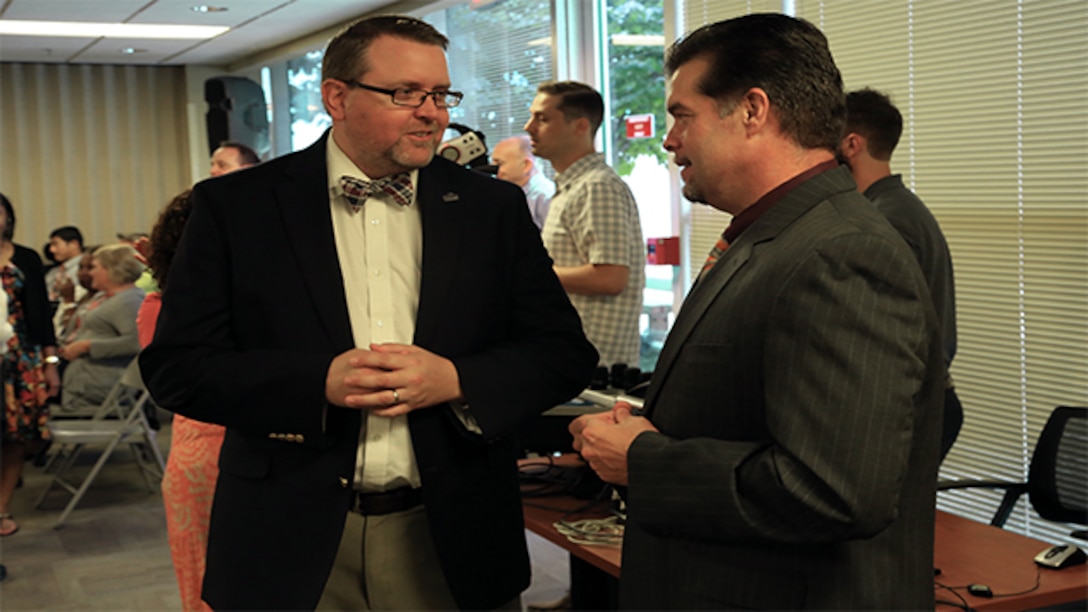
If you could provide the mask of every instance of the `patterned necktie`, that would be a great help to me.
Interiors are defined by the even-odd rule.
[[[729,246],[727,241],[724,232],[717,240],[714,246],[707,256],[707,257],[696,280],[701,279],[712,268]]]
[[[387,194],[397,203],[403,206],[407,206],[411,204],[413,196],[411,177],[407,172],[371,181],[367,181],[346,175],[340,177],[340,182],[344,195],[355,211],[359,210],[368,198],[383,193]]]

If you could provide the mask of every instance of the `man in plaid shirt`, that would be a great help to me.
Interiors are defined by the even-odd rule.
[[[524,128],[531,138],[534,154],[550,161],[557,172],[555,195],[542,231],[542,239],[554,263],[555,272],[581,317],[586,335],[600,353],[600,364],[624,363],[635,367],[639,361],[639,317],[642,307],[642,292],[645,282],[645,249],[636,201],[628,187],[595,149],[594,137],[603,119],[603,101],[599,93],[582,82],[547,82],[539,86],[530,110],[531,116]]]

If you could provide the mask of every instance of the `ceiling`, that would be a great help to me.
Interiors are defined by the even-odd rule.
[[[0,61],[11,62],[97,64],[146,64],[169,65],[194,64],[229,65],[262,51],[341,24],[394,3],[389,0],[0,0],[0,19],[81,21],[114,23],[230,26],[230,30],[214,38],[205,40],[167,40],[77,37],[0,36]],[[229,9],[221,12],[196,12],[193,7],[201,4]],[[138,50],[127,54],[122,49]]]

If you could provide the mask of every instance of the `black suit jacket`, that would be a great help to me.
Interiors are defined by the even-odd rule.
[[[171,269],[154,341],[141,356],[141,369],[156,403],[187,416],[228,426],[212,518],[204,597],[214,608],[308,609],[316,605],[332,565],[348,506],[361,418],[359,411],[329,406],[325,400],[325,377],[333,356],[354,347],[330,215],[325,156],[326,136],[310,148],[251,169],[200,183],[193,189],[194,208]],[[423,235],[422,280],[414,343],[454,361],[463,391],[483,435],[467,432],[447,404],[415,411],[408,416],[431,530],[453,596],[461,608],[490,608],[510,600],[528,585],[529,575],[515,461],[517,449],[508,434],[528,418],[575,395],[587,382],[597,357],[553,272],[519,187],[476,174],[438,157],[419,174],[417,203],[421,211]]]
[[[44,278],[45,274],[41,260],[36,252],[21,245],[13,244],[14,251],[10,261],[23,272],[25,281],[22,298],[24,317],[26,322],[28,337],[32,343],[44,347],[49,346],[53,347],[58,346],[51,317],[52,309],[48,297],[48,292]]]
[[[839,167],[803,182],[744,231],[688,296],[662,351],[646,401],[649,417],[661,432],[639,435],[629,451],[628,523],[624,545],[621,603],[628,608],[875,609],[933,609],[932,577],[935,491],[944,366],[937,324],[921,272],[903,240],[857,190],[847,170]]]

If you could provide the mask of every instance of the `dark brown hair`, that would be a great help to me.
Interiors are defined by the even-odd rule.
[[[903,123],[902,116],[888,96],[875,90],[867,88],[846,94],[847,117],[844,135],[853,132],[857,133],[865,137],[869,154],[876,160],[889,161],[901,136]]]
[[[151,232],[151,251],[147,259],[153,275],[161,291],[165,289],[171,263],[191,211],[191,190],[185,190],[174,197],[161,213]]]
[[[354,79],[367,72],[371,69],[366,53],[372,43],[381,35],[389,35],[425,44],[439,46],[445,51],[448,47],[448,39],[429,24],[417,18],[401,15],[380,15],[359,20],[348,26],[334,37],[325,50],[322,66],[322,79],[335,79],[344,81]],[[397,58],[384,58],[388,61],[395,62]]]
[[[588,85],[575,81],[549,81],[538,86],[537,93],[560,97],[557,108],[568,122],[580,118],[585,118],[589,121],[591,128],[591,134],[595,135],[603,120],[604,107],[601,95],[594,89]]]
[[[776,13],[748,15],[703,26],[672,45],[666,56],[666,71],[670,76],[682,65],[697,59],[708,59],[709,67],[699,87],[702,94],[717,99],[724,109],[750,89],[759,88],[765,91],[777,114],[782,132],[806,149],[837,150],[845,121],[846,111],[841,75],[833,60],[826,38],[820,30],[807,21]]]

